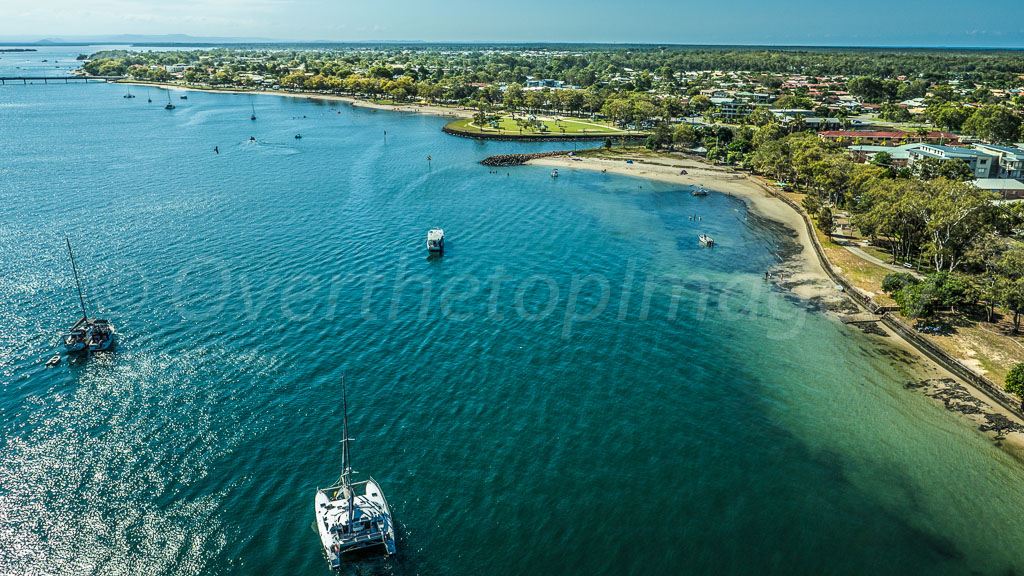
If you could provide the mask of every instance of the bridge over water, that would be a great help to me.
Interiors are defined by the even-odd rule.
[[[126,78],[126,76],[70,76],[58,77],[36,76],[19,76],[15,77],[0,77],[0,85],[4,85],[8,82],[16,83],[20,81],[24,84],[39,82],[46,84],[53,83],[87,82],[92,81],[107,81],[120,80]]]

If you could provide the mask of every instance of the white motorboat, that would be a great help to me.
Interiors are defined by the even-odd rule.
[[[559,174],[557,169],[553,169],[555,170],[552,170],[551,175],[552,178],[558,178]]]
[[[372,478],[359,482],[352,482],[352,473],[347,426],[347,401],[343,377],[343,428],[342,475],[333,487],[317,489],[314,502],[315,520],[323,551],[330,567],[334,570],[340,569],[344,555],[361,550],[382,547],[386,555],[396,554],[395,528],[389,506],[379,484]]]
[[[694,196],[707,196],[708,194],[707,190],[701,184],[699,187],[692,189],[691,194]]]
[[[700,244],[709,247],[714,247],[714,239],[709,236],[705,234],[699,234],[699,240]]]
[[[444,229],[436,228],[428,231],[426,245],[429,252],[443,252],[444,248]]]

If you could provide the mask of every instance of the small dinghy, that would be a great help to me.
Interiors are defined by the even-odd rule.
[[[293,137],[296,139],[300,139],[302,138],[301,134],[297,134]]]
[[[61,358],[59,354],[55,354],[54,356],[49,359],[46,363],[46,367],[53,367],[57,365],[61,362]]]
[[[701,234],[699,237],[699,241],[701,245],[708,247],[714,247],[714,239],[709,236],[705,234]]]
[[[551,175],[552,178],[558,178],[559,174],[557,169],[553,169],[555,170],[552,170]]]

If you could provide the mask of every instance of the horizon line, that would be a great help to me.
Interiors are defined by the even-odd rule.
[[[796,44],[732,43],[692,43],[613,41],[584,41],[502,40],[498,41],[478,40],[407,40],[386,39],[376,40],[298,40],[232,37],[196,36],[176,34],[123,34],[86,36],[68,39],[55,34],[51,38],[41,35],[35,40],[21,40],[0,36],[0,46],[77,46],[111,45],[140,46],[153,45],[209,47],[236,45],[365,45],[370,44],[442,46],[460,45],[493,46],[630,46],[677,48],[701,48],[824,49],[919,50],[1024,51],[1024,45],[1004,46],[935,45],[917,44]],[[126,36],[136,36],[142,38],[126,40]],[[160,40],[177,36],[178,40]]]

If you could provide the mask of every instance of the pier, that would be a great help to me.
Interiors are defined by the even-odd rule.
[[[21,81],[25,86],[29,82],[35,82],[40,81],[45,84],[52,82],[57,83],[66,83],[81,81],[86,83],[90,81],[114,81],[123,79],[127,76],[74,76],[58,77],[36,76],[20,76],[16,77],[0,77],[0,85],[6,85],[7,82],[15,83]]]

